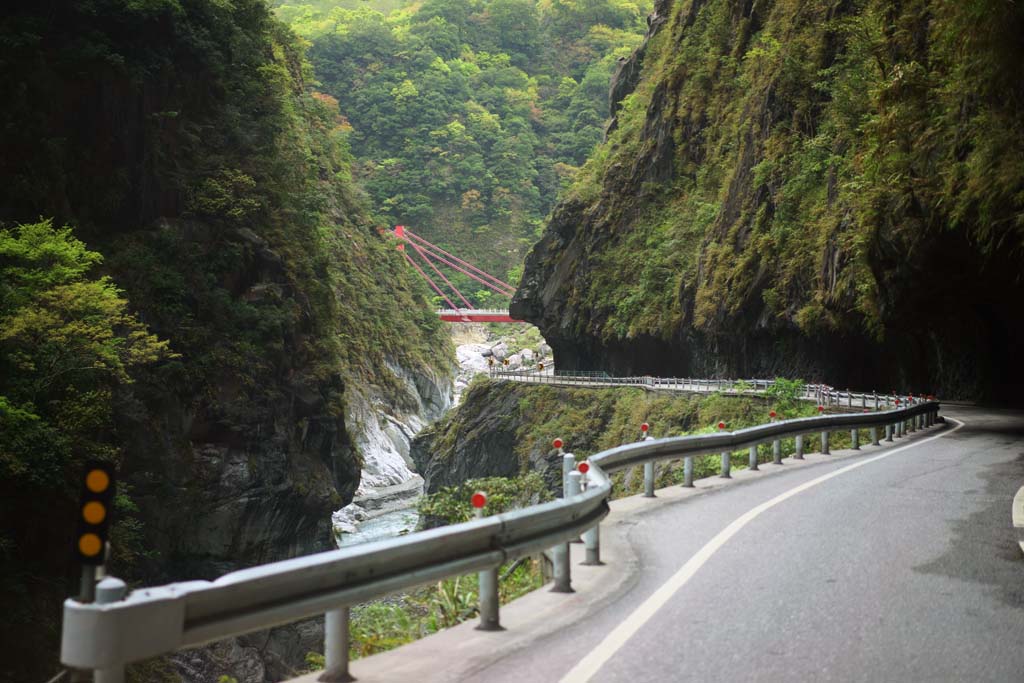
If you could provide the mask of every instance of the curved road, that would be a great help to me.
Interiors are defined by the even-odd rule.
[[[353,672],[360,681],[390,680],[401,671],[417,671],[417,680],[570,681],[1016,681],[1024,680],[1024,560],[1010,521],[1012,496],[1024,482],[1024,414],[957,407],[942,410],[951,424],[923,431],[888,448],[865,447],[862,452],[798,467],[783,466],[770,477],[746,472],[746,481],[675,501],[628,501],[634,512],[618,514],[603,529],[612,556],[603,571],[605,595],[536,593],[503,610],[517,625],[500,634],[483,634],[462,626],[395,651],[353,663]],[[526,630],[523,610],[542,622]],[[607,583],[616,571],[618,585]]]

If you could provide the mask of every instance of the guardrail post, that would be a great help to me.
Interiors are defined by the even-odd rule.
[[[885,442],[893,442],[893,424],[885,424]]]
[[[644,462],[644,492],[643,497],[651,498],[655,497],[654,488],[655,490],[655,465],[654,461]]]
[[[773,460],[774,464],[778,465],[782,465],[782,460],[781,439],[777,439],[773,441]]]
[[[855,428],[851,430],[851,440],[852,444],[851,448],[854,450],[860,450],[859,437],[859,430]]]
[[[721,471],[720,478],[731,478],[731,451],[722,451],[720,455],[721,465]],[[723,433],[726,427],[725,422],[719,422],[717,426],[719,433]]]
[[[795,438],[795,453],[794,458],[800,460],[804,459],[804,450],[803,435],[797,435]]]
[[[582,535],[585,548],[585,558],[582,564],[588,566],[596,566],[603,565],[600,559],[600,527],[598,522],[594,526],[584,531]],[[578,486],[582,489],[582,484],[585,479],[586,471],[589,471],[589,463],[584,463],[588,466],[583,471]]]
[[[505,629],[500,624],[499,608],[500,604],[498,567],[478,571],[478,585],[480,621],[475,630],[488,631],[500,631]],[[484,517],[483,505],[486,504],[486,496],[480,493],[476,493],[473,502],[476,518],[480,519]],[[476,500],[478,495],[483,500]]]
[[[821,452],[824,456],[830,454],[829,445],[829,431],[821,431]]]
[[[896,423],[896,437],[901,439],[904,435],[904,431],[905,425],[902,419]]]
[[[872,445],[876,446],[880,446],[879,439],[878,429],[876,425],[875,427],[870,427],[870,436]]]
[[[691,488],[694,487],[694,455],[688,455],[684,457],[684,482],[682,486]]]
[[[554,581],[551,592],[564,593],[571,593],[575,590],[571,587],[570,544],[566,542],[558,545],[552,549]],[[574,470],[567,474],[563,498],[567,499],[580,493],[580,474]]]
[[[349,606],[345,606],[325,612],[325,671],[317,680],[327,683],[344,683],[355,680],[349,673]]]
[[[655,490],[655,464],[652,460],[644,463],[643,469],[644,475],[644,492],[643,497],[651,498],[655,497],[654,488]],[[650,436],[649,431],[650,427],[648,423],[644,422],[641,426],[641,442],[649,440],[653,440],[653,436]]]
[[[585,546],[585,559],[582,564],[586,566],[599,566],[604,564],[600,559],[600,538],[599,523],[582,533]]]
[[[125,582],[115,577],[106,577],[95,586],[95,603],[100,604],[107,604],[117,602],[125,598],[127,590]],[[94,683],[123,683],[125,679],[125,669],[123,664],[108,668],[94,670]]]
[[[576,464],[574,455],[570,453],[563,453],[563,461],[562,465],[563,473],[563,477],[562,481],[563,485],[563,498],[568,496],[569,476],[575,469]]]
[[[758,448],[757,444],[749,447],[749,469],[756,471],[758,470]]]

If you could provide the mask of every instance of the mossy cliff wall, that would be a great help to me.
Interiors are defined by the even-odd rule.
[[[7,226],[51,216],[105,258],[101,270],[125,291],[133,310],[179,357],[150,366],[98,409],[111,414],[103,440],[120,463],[121,485],[111,572],[141,583],[213,577],[227,570],[331,547],[330,513],[349,501],[359,481],[358,422],[382,411],[408,415],[429,406],[450,390],[450,341],[399,257],[372,225],[350,185],[343,122],[333,99],[314,92],[298,39],[271,16],[263,0],[141,0],[26,4],[5,11],[0,23],[0,221]],[[39,483],[29,473],[0,480],[0,563],[8,618],[0,629],[0,680],[43,680],[56,673],[60,601],[75,588],[71,551],[81,459],[91,454],[75,452],[60,479]]]
[[[657,3],[648,41],[620,70],[612,88],[614,119],[607,142],[595,153],[555,211],[544,235],[529,256],[512,312],[538,325],[555,350],[558,367],[669,375],[789,375],[864,388],[928,391],[948,396],[1007,398],[1024,383],[1021,258],[1024,253],[1024,58],[1024,7],[1003,0],[882,2],[874,0],[667,0]]]

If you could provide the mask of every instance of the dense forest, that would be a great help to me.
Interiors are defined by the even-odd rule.
[[[513,311],[539,324],[562,367],[598,368],[630,373],[780,375],[819,377],[843,385],[924,391],[950,396],[1012,398],[1024,381],[1024,327],[1017,312],[1024,289],[1019,263],[1024,251],[1024,62],[1024,7],[1004,0],[882,2],[877,0],[770,1],[694,0],[658,3],[652,32],[615,86],[619,108],[610,138],[584,165],[531,255]]]
[[[77,591],[71,552],[82,463],[92,458],[116,462],[121,475],[108,569],[131,582],[210,578],[232,568],[330,547],[330,513],[348,501],[359,480],[360,455],[353,446],[348,407],[354,402],[413,402],[395,368],[444,378],[451,364],[450,343],[423,294],[352,188],[345,122],[333,98],[315,91],[301,41],[259,0],[97,0],[26,5],[6,10],[0,21],[0,361],[0,576],[6,617],[0,629],[0,680],[45,680],[56,673],[61,600]],[[157,680],[151,671],[136,674],[139,680]]]
[[[406,224],[424,236],[499,277],[517,281],[524,252],[535,241],[560,189],[571,180],[602,137],[608,114],[608,84],[618,62],[640,43],[650,5],[646,0],[428,0],[384,13],[366,6],[351,10],[323,0],[314,4],[282,4],[276,12],[311,43],[309,57],[322,90],[338,100],[354,159],[353,172],[371,198],[375,218],[382,225]],[[460,276],[454,282],[478,304],[486,304],[489,294]]]

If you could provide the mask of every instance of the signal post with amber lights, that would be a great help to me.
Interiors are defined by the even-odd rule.
[[[112,464],[100,462],[94,462],[87,465],[83,476],[78,518],[73,549],[76,557],[83,567],[80,602],[92,602],[95,596],[95,588],[96,568],[105,563],[108,532],[115,488],[115,471]]]
[[[91,462],[86,465],[82,478],[82,484],[73,549],[74,556],[82,564],[82,570],[78,602],[84,603],[116,601],[124,596],[125,584],[118,579],[108,578],[99,585],[101,593],[97,594],[97,580],[100,569],[106,562],[109,528],[115,490],[115,469],[112,464],[103,462]],[[87,681],[95,681],[99,683],[122,683],[124,679],[123,666],[108,670],[97,670],[90,675],[88,671],[72,670],[69,677],[70,683],[83,683]]]

